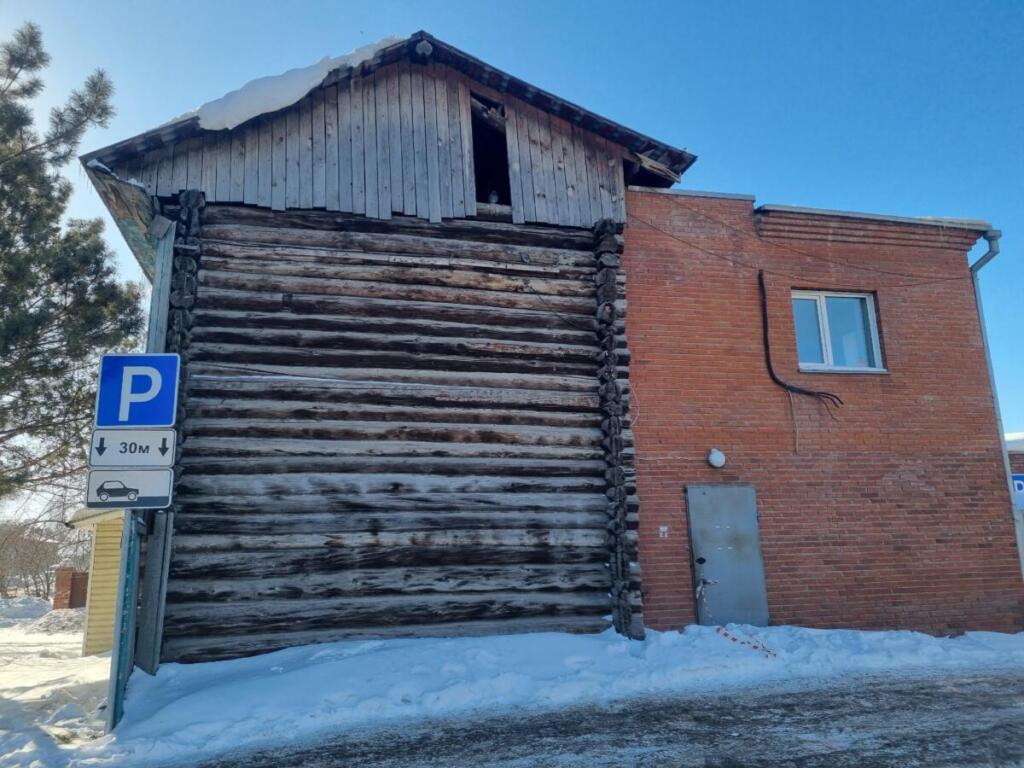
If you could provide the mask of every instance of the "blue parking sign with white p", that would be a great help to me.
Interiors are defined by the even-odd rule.
[[[176,354],[108,354],[101,358],[95,422],[97,427],[169,427],[174,425],[176,413],[180,357]]]

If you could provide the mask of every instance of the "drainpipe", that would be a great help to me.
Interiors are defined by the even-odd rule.
[[[980,270],[996,257],[1000,251],[999,241],[1002,234],[1000,230],[991,229],[982,234],[988,245],[988,251],[971,265],[970,269],[979,321],[989,380],[996,417],[1006,481],[1008,489],[1018,551],[1022,571],[1024,575],[1024,510],[1018,510],[1014,503],[1014,494],[1011,471],[996,387],[990,349],[988,341],[980,288],[979,275]]]

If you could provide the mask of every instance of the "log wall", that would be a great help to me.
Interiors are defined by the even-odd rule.
[[[337,638],[562,630],[598,631],[614,611],[621,630],[641,628],[636,550],[636,505],[631,486],[632,434],[607,416],[628,409],[628,353],[622,333],[625,302],[620,290],[595,290],[598,260],[604,258],[601,280],[620,282],[606,232],[463,220],[434,225],[403,216],[384,223],[359,216],[304,211],[276,213],[249,207],[214,204],[202,208],[195,255],[177,257],[170,334],[184,361],[182,437],[162,657],[172,662],[224,658]]]
[[[206,132],[120,162],[111,169],[121,178],[139,180],[151,194],[169,198],[185,189],[202,190],[208,202],[239,203],[273,209],[320,209],[360,214],[385,220],[399,214],[433,221],[471,217],[477,214],[470,95],[477,91],[504,102],[514,221],[590,227],[603,218],[625,221],[622,147],[507,95],[498,94],[444,65],[403,61],[317,89],[292,107],[254,119],[232,130]]]

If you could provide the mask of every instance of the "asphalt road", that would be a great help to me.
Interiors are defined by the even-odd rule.
[[[347,732],[315,746],[241,754],[206,763],[201,768],[342,768],[407,768],[484,766],[491,768],[633,766],[728,768],[783,766],[846,768],[969,766],[1024,766],[1024,669],[1004,673],[915,679],[867,678],[810,690],[762,689],[740,693],[620,701],[610,706],[576,708],[547,714],[517,713],[462,721],[422,721],[384,730]]]

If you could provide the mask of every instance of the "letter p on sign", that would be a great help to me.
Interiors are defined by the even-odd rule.
[[[177,404],[177,395],[180,360],[178,354],[119,354],[104,356],[101,361],[97,396],[96,427],[174,427]]]
[[[158,370],[150,366],[125,366],[122,370],[122,380],[120,404],[118,418],[119,422],[128,423],[130,416],[130,407],[132,403],[142,403],[151,401],[157,396],[161,388],[162,378]],[[149,379],[148,388],[140,392],[134,391],[133,382],[136,377]]]

